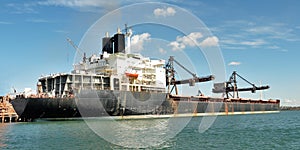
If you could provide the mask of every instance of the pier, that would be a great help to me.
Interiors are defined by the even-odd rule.
[[[1,123],[7,123],[16,122],[18,118],[18,116],[13,107],[9,102],[9,100],[8,96],[0,96],[0,119]]]

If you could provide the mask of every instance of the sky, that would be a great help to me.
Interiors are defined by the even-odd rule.
[[[107,30],[112,36],[116,31],[117,27],[124,29],[125,22],[132,27],[133,32],[132,41],[132,49],[148,56],[167,59],[171,54],[190,67],[200,76],[205,76],[224,68],[225,76],[218,79],[228,79],[232,71],[236,71],[242,76],[259,86],[267,84],[272,88],[263,92],[258,92],[253,95],[245,94],[246,97],[258,98],[261,94],[266,99],[281,99],[281,105],[290,106],[300,106],[300,72],[299,68],[300,26],[300,1],[296,0],[259,0],[246,1],[242,0],[195,0],[185,1],[181,0],[169,1],[121,1],[113,0],[109,1],[87,0],[26,0],[22,1],[14,0],[0,0],[0,39],[1,43],[0,84],[0,96],[10,92],[14,88],[21,92],[27,87],[34,89],[38,78],[42,75],[63,72],[70,72],[74,63],[78,61],[79,55],[65,38],[69,38],[84,51],[101,53],[101,39]],[[204,83],[200,86],[206,94],[211,92],[212,83]],[[243,86],[248,86],[242,81],[238,81]],[[221,66],[214,71],[216,65]],[[216,54],[222,54],[222,59]],[[189,76],[183,73],[182,77]]]

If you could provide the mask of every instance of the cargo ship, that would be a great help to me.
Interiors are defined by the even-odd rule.
[[[241,98],[238,96],[238,92],[245,91],[252,91],[268,89],[268,86],[258,87],[251,83],[251,88],[246,88],[238,89],[236,83],[236,78],[240,77],[244,80],[246,80],[234,72],[229,80],[223,83],[215,83],[213,93],[223,93],[223,97],[217,98],[204,96],[201,92],[194,96],[185,96],[178,93],[178,86],[182,84],[188,84],[195,87],[195,83],[206,82],[213,80],[215,76],[211,75],[200,77],[190,71],[171,55],[168,61],[161,59],[154,59],[135,53],[131,53],[130,46],[131,29],[126,28],[126,33],[122,33],[119,29],[111,38],[106,32],[106,36],[102,39],[102,52],[99,54],[95,54],[87,58],[85,52],[80,63],[74,65],[74,69],[69,73],[61,73],[40,77],[37,83],[37,90],[36,94],[30,94],[26,93],[18,94],[11,102],[16,112],[19,116],[19,121],[31,121],[41,118],[70,118],[114,116],[118,118],[144,118],[151,117],[156,118],[180,116],[226,115],[232,114],[263,113],[269,113],[278,112],[280,107],[280,100],[256,100]],[[180,80],[176,79],[174,65],[176,64],[192,75],[191,79]],[[69,39],[68,40],[75,48],[79,48]],[[125,38],[127,38],[127,45],[125,50]]]

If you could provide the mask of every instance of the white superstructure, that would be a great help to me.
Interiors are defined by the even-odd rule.
[[[76,91],[82,89],[109,90],[134,91],[162,92],[166,92],[166,81],[165,60],[159,59],[151,59],[148,57],[144,57],[140,54],[132,54],[129,52],[125,52],[125,35],[119,32],[118,32],[111,38],[107,36],[103,38],[103,43],[102,54],[97,55],[95,54],[87,58],[85,55],[82,61],[74,66],[74,70],[70,73],[64,74],[55,74],[39,78],[38,89],[38,93],[46,93],[52,96],[67,96],[74,93],[74,89]],[[126,38],[130,40],[131,34]]]

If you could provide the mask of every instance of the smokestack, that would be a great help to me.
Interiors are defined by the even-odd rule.
[[[113,39],[109,37],[109,35],[107,31],[106,34],[104,38],[102,38],[102,52],[103,54],[105,50],[106,52],[112,54],[113,52]]]
[[[125,35],[121,33],[121,31],[119,27],[117,31],[118,32],[114,35],[113,39],[114,45],[114,53],[120,53],[118,52],[125,53]]]

